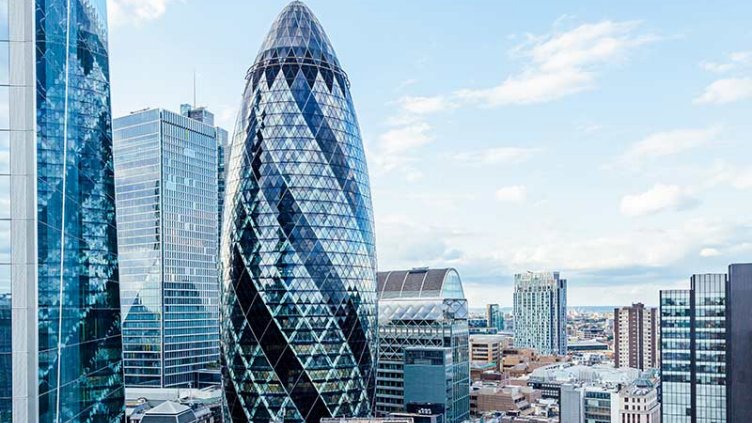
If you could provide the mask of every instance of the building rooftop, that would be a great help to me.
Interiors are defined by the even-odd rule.
[[[631,368],[616,368],[604,365],[587,366],[579,365],[574,365],[567,363],[558,363],[535,369],[530,376],[530,380],[545,382],[576,383],[599,384],[607,385],[630,384],[640,377],[640,370]]]
[[[454,269],[448,268],[442,269],[414,268],[416,269],[378,272],[377,292],[380,299],[421,298],[464,299],[464,293],[458,272]]]

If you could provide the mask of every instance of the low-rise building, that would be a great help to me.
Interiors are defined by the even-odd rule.
[[[640,378],[633,385],[623,388],[620,393],[619,414],[620,415],[619,422],[640,423],[661,423],[661,407],[658,395],[658,391],[653,380],[646,378]]]
[[[560,386],[560,423],[581,423],[586,422],[609,423],[660,423],[660,406],[658,401],[657,372],[640,373],[637,369],[624,368],[616,369],[603,366],[587,372],[580,366],[574,366],[570,369],[560,369],[555,375],[555,380],[562,382]]]
[[[149,423],[150,421],[171,422],[170,417],[180,417],[179,423],[222,423],[222,392],[220,386],[210,386],[201,389],[161,388],[152,387],[136,388],[126,388],[126,423]],[[196,417],[193,421],[185,409],[186,407],[190,409]],[[163,417],[168,420],[157,420],[156,416]],[[147,416],[152,416],[145,420]]]
[[[166,401],[154,407],[149,407],[147,403],[138,408],[126,418],[126,423],[222,423],[221,417],[216,417],[209,408],[201,405],[195,405],[192,407],[171,401]]]
[[[472,386],[470,394],[470,405],[471,415],[477,416],[496,411],[511,414],[524,416],[533,414],[534,410],[531,405],[541,397],[540,392],[528,387],[505,385],[494,383],[485,382],[483,383],[476,383]]]
[[[476,362],[495,363],[498,368],[500,368],[503,350],[508,347],[511,342],[510,338],[503,335],[476,335],[469,336],[470,354],[470,360]]]
[[[498,364],[491,362],[492,363],[484,362],[470,362],[470,369],[471,381],[479,381],[483,379],[485,374],[486,375],[490,374],[497,375],[500,380],[503,375],[499,370]]]
[[[414,423],[413,417],[395,417],[373,418],[352,418],[342,417],[340,418],[324,418],[320,419],[320,423]]]

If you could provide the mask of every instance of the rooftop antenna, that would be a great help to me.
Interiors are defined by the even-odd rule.
[[[197,99],[196,101],[197,94],[196,71],[194,68],[193,77],[193,109],[196,109],[197,105]]]

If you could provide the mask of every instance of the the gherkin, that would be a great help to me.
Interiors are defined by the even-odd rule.
[[[222,249],[223,379],[229,415],[233,422],[296,421],[318,422],[324,416],[369,416],[373,409],[377,341],[376,322],[376,262],[369,181],[362,142],[346,76],[321,25],[304,3],[295,1],[279,14],[249,71],[228,165]]]

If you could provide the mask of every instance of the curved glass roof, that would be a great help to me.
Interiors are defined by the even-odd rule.
[[[451,268],[439,269],[418,268],[410,270],[381,272],[378,273],[377,293],[380,299],[422,298],[461,299],[465,298],[460,276],[456,270]]]
[[[283,59],[287,57],[307,58],[316,63],[325,62],[338,68],[340,67],[331,43],[319,22],[310,9],[303,3],[299,1],[293,1],[283,9],[274,22],[266,38],[261,47],[256,59],[256,63],[274,59]]]

